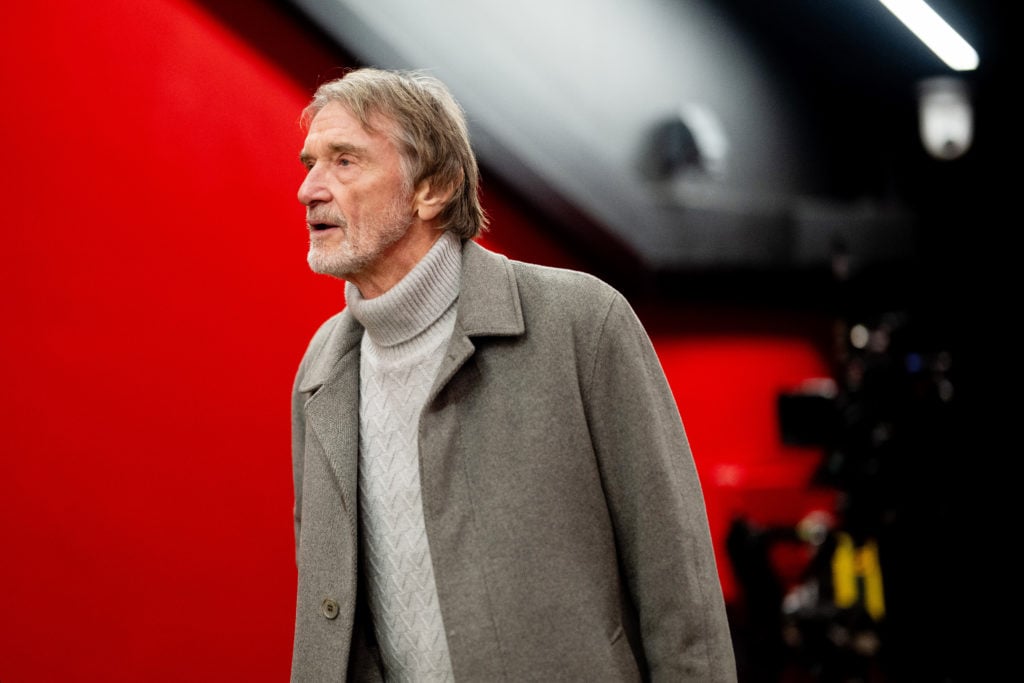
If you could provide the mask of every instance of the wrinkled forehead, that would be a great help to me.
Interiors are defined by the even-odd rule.
[[[397,147],[397,140],[394,134],[395,126],[394,122],[379,114],[371,115],[365,124],[349,107],[341,103],[332,102],[322,108],[310,121],[303,146],[305,153],[313,153],[316,148],[341,144],[365,147],[378,147],[382,145]]]
[[[381,108],[365,103],[353,104],[343,100],[331,100],[306,118],[307,134],[319,123],[322,127],[326,120],[336,121],[341,118],[345,118],[357,123],[367,134],[385,134],[395,140],[398,127],[396,119]]]

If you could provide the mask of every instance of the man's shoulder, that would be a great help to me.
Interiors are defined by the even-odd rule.
[[[486,272],[492,276],[497,272],[510,268],[518,285],[529,289],[537,288],[543,291],[549,291],[553,288],[560,293],[574,292],[606,297],[619,294],[614,288],[596,276],[583,271],[546,265],[514,259],[499,252],[493,251],[477,243],[470,242],[465,248],[471,255],[470,262],[474,264],[487,263]],[[503,263],[504,267],[496,264]]]
[[[593,274],[578,270],[544,265],[510,259],[523,298],[548,301],[561,307],[589,309],[593,307],[605,308],[615,301],[624,299],[620,292],[611,285]]]
[[[604,288],[610,286],[596,276],[585,271],[546,265],[525,261],[509,259],[514,269],[524,277],[534,278],[544,283],[568,286]]]

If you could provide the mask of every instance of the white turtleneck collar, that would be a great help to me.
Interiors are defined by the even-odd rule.
[[[372,342],[381,347],[391,347],[413,339],[442,317],[452,306],[458,296],[462,254],[460,237],[445,230],[425,256],[400,281],[384,294],[371,299],[364,299],[354,284],[346,281],[345,292],[347,306],[357,321],[363,325]]]

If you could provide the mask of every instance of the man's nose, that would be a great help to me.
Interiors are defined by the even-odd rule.
[[[313,166],[308,172],[302,183],[300,184],[297,195],[298,201],[306,206],[311,206],[316,203],[330,201],[330,195],[327,189],[322,170],[317,166]]]

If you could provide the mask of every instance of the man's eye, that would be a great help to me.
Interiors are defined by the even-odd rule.
[[[351,160],[347,158],[340,158],[337,163],[341,166],[347,167],[347,166],[351,165]]]

